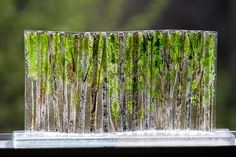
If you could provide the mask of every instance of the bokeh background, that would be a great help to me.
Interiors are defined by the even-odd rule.
[[[104,31],[123,30],[146,29],[192,29],[211,30],[218,31],[218,36],[217,81],[217,128],[228,128],[231,130],[236,130],[236,89],[236,51],[236,0],[0,0],[0,132],[11,132],[14,130],[20,130],[24,128],[24,67],[23,36],[24,30],[29,29],[57,30],[66,31]]]

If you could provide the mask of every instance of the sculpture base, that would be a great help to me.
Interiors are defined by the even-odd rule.
[[[13,144],[14,148],[55,148],[76,147],[80,148],[87,147],[85,148],[92,147],[142,147],[173,146],[219,146],[234,145],[235,141],[235,137],[229,130],[225,129],[217,129],[213,132],[209,132],[188,130],[162,130],[158,131],[154,130],[129,132],[105,133],[89,133],[83,134],[67,133],[51,132],[29,131],[15,131],[13,134]]]

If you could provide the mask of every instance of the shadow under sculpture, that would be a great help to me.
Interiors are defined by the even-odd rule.
[[[15,148],[26,147],[93,147],[134,146],[207,145],[234,145],[234,136],[226,129],[215,129],[215,104],[217,33],[210,31],[172,30],[143,30],[141,31],[119,32],[79,32],[25,31],[25,131],[15,131],[13,140]]]

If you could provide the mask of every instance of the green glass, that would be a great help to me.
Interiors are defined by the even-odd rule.
[[[215,102],[216,68],[217,32],[205,31],[177,30],[143,30],[141,31],[119,32],[62,32],[40,31],[25,31],[25,130],[46,131],[53,131],[75,133],[104,132],[116,132],[146,130],[196,130],[211,131],[215,129]]]

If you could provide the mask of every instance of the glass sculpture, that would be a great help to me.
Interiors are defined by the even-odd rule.
[[[14,138],[14,147],[82,147],[137,146],[204,145],[230,145],[234,143],[233,135],[227,130],[219,130],[215,128],[215,102],[217,33],[209,31],[173,30],[143,30],[141,31],[119,32],[79,32],[25,31],[25,131],[15,131]]]

